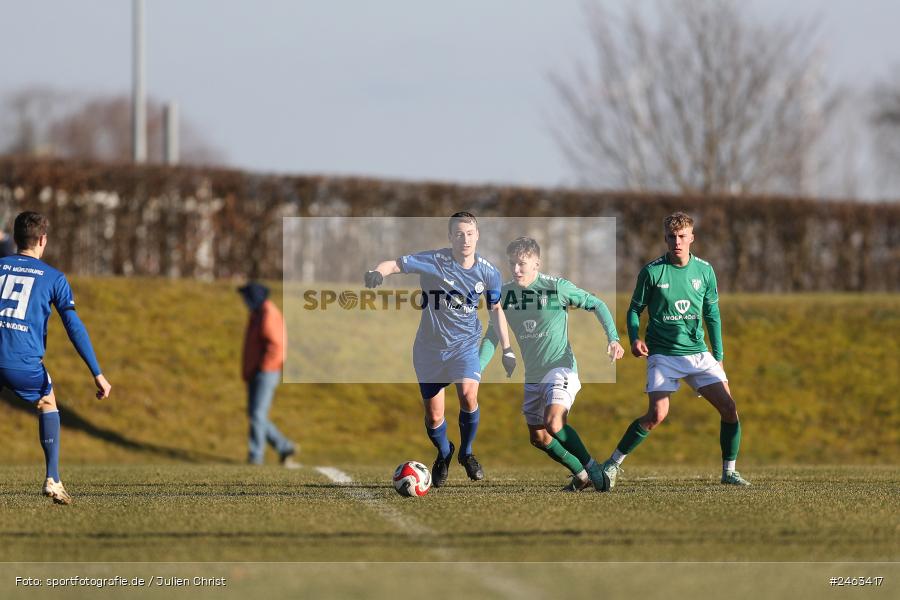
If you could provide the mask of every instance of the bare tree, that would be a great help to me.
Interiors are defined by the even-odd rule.
[[[32,86],[10,93],[4,98],[0,115],[0,152],[14,154],[24,154],[35,155],[48,154],[50,150],[47,139],[48,124],[65,112],[68,102],[65,96],[57,90],[46,86]]]
[[[829,91],[822,75],[822,53],[817,44],[817,23],[762,23],[748,14],[733,0],[676,0],[656,2],[650,15],[631,5],[620,18],[592,2],[584,5],[594,55],[592,61],[579,61],[570,76],[550,75],[562,106],[562,118],[552,124],[553,133],[581,184],[604,187],[617,186],[639,190],[672,190],[690,194],[747,193],[814,193],[815,178],[824,166],[817,145],[822,139],[838,94]]]
[[[63,158],[76,158],[103,161],[129,161],[131,157],[131,103],[127,96],[107,96],[82,98],[47,88],[30,88],[10,95],[4,104],[2,136],[0,146],[6,153],[53,156]],[[206,140],[189,121],[182,119],[180,126],[181,162],[197,164],[221,164],[224,160],[224,154]],[[148,157],[151,162],[161,162],[163,154],[163,108],[161,103],[150,100],[148,104]]]

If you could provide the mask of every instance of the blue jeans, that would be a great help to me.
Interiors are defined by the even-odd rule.
[[[248,461],[253,464],[262,464],[264,460],[265,443],[268,442],[280,455],[289,454],[294,450],[294,444],[277,429],[269,419],[269,412],[271,408],[275,389],[280,381],[281,371],[264,372],[260,371],[253,376],[248,383],[249,449]]]

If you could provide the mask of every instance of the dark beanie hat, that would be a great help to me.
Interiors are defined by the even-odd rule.
[[[250,282],[245,285],[238,288],[238,292],[243,296],[251,311],[259,310],[262,305],[269,295],[269,289],[264,285],[254,282]]]

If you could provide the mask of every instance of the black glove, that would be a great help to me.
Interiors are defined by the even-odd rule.
[[[382,284],[384,280],[383,275],[379,271],[371,270],[365,273],[364,281],[367,288],[374,288]]]
[[[516,367],[516,356],[514,352],[511,347],[508,347],[503,350],[502,360],[502,364],[506,372],[508,378],[510,378]]]

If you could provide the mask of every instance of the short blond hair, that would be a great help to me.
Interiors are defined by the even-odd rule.
[[[518,260],[533,255],[540,259],[540,247],[536,240],[532,238],[523,236],[516,239],[509,243],[506,250],[508,258]]]
[[[667,216],[664,220],[664,231],[667,233],[673,233],[688,228],[693,228],[694,220],[687,213],[679,211]]]

